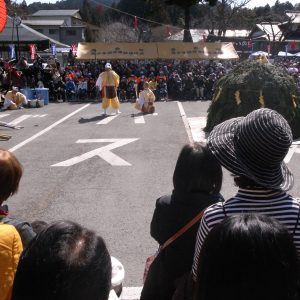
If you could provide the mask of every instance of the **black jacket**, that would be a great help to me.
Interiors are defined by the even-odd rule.
[[[191,270],[193,260],[196,237],[199,225],[199,221],[190,228],[190,229],[164,249],[157,257],[151,266],[141,294],[141,300],[164,300],[171,299],[175,289],[175,280],[179,278],[187,272]],[[164,196],[160,198],[156,201],[156,206],[151,224],[151,236],[161,245],[197,215],[201,211],[212,204],[220,201],[221,195],[210,195],[202,193],[194,193],[181,195],[177,192],[173,191],[172,195]]]

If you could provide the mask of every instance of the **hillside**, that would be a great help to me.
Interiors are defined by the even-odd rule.
[[[47,3],[35,2],[29,5],[28,4],[28,9],[29,13],[33,13],[39,10],[44,9],[81,9],[83,4],[84,0],[64,0],[62,1],[58,1],[55,3]],[[110,6],[114,3],[117,3],[121,0],[93,0],[92,3],[97,3],[106,5]]]

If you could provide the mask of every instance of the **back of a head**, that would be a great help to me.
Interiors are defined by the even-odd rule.
[[[47,227],[38,234],[24,251],[20,259],[14,283],[12,300],[86,300],[107,300],[111,284],[111,259],[103,239],[91,231],[75,223],[68,221],[60,221],[52,224]]]
[[[201,249],[199,260],[196,288],[196,295],[195,299],[200,300],[264,300],[268,299],[277,300],[294,300],[299,299],[299,265],[296,248],[291,237],[286,228],[275,220],[263,215],[242,214],[228,217],[222,222],[216,225],[210,232],[206,238]]]
[[[19,185],[19,183],[23,173],[23,169],[21,164],[15,156],[10,152],[6,150],[0,148],[0,205],[4,201],[10,196],[17,192]]]
[[[219,193],[222,185],[222,169],[220,164],[203,142],[191,144],[193,145],[188,144],[183,147],[179,155],[173,175],[173,181],[174,189],[180,193],[195,192],[201,192],[214,194],[215,193]]]

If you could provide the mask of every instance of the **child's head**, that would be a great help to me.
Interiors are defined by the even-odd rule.
[[[21,164],[15,156],[10,152],[4,149],[0,149],[0,205],[10,196],[16,193],[18,189],[20,180],[23,173],[23,169]]]
[[[189,143],[183,147],[179,155],[173,175],[173,184],[176,191],[184,193],[189,192],[201,192],[213,194],[215,193],[219,193],[222,185],[222,169],[220,163],[214,157],[204,143],[195,143],[191,145]]]

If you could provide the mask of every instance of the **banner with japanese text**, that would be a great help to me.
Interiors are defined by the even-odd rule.
[[[239,59],[238,55],[232,43],[207,43],[203,42],[195,43],[171,42],[167,42],[163,43],[85,43],[78,43],[77,59],[82,60],[113,60],[124,59],[128,60],[143,59],[177,59],[181,60],[196,59],[202,60],[219,59],[219,60],[226,59]]]

